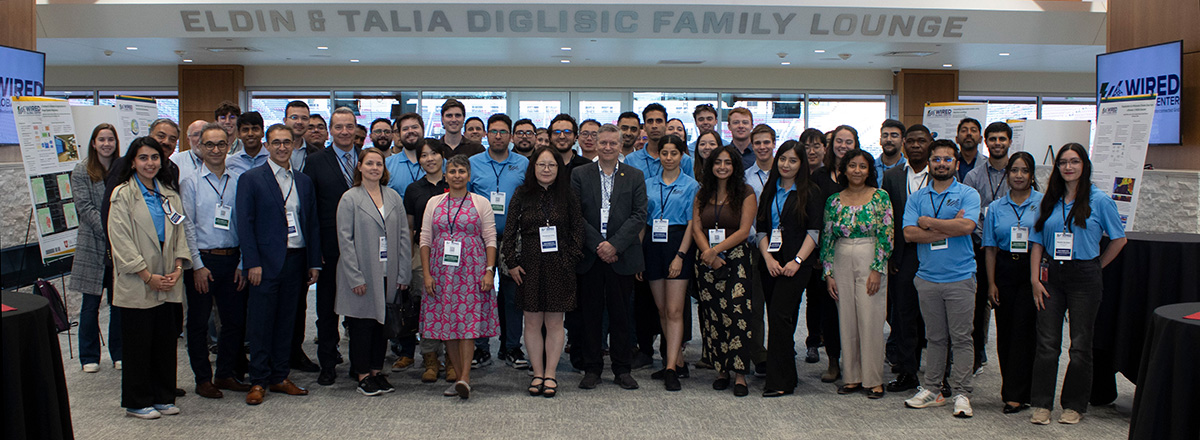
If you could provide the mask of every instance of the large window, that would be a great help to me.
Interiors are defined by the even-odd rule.
[[[333,109],[344,106],[350,108],[357,113],[357,123],[367,126],[375,119],[380,118],[393,119],[393,115],[398,116],[403,113],[417,110],[418,100],[418,94],[414,91],[390,91],[378,92],[356,91],[334,91],[333,96]]]
[[[981,121],[984,127],[993,122],[1002,122],[1012,119],[1038,119],[1037,98],[1033,97],[991,96],[962,96],[959,101],[968,102],[986,102],[988,106],[986,121]]]
[[[878,157],[881,153],[879,142],[879,129],[887,118],[887,104],[883,95],[815,95],[809,95],[808,112],[808,126],[827,132],[841,125],[851,126],[858,132],[861,148]],[[787,139],[798,139],[800,133],[796,132]]]
[[[179,116],[179,101],[176,92],[172,91],[99,91],[97,103],[100,105],[107,105],[111,106],[115,105],[115,96],[121,95],[154,98],[157,104],[158,118],[168,118],[178,122]],[[79,99],[78,102],[83,103],[84,99]]]
[[[506,91],[451,92],[426,91],[421,93],[420,112],[425,120],[427,137],[441,137],[445,132],[441,122],[441,107],[447,99],[454,98],[462,102],[466,110],[465,118],[476,116],[486,121],[493,113],[507,113]]]
[[[284,123],[286,104],[294,100],[304,101],[309,106],[310,114],[319,114],[327,120],[331,112],[329,94],[325,92],[256,92],[251,94],[251,111],[256,111],[260,113],[268,127],[274,123]]]
[[[682,121],[686,129],[688,138],[693,141],[698,134],[692,114],[696,106],[702,104],[708,104],[718,109],[719,99],[719,93],[663,92],[633,92],[633,107],[630,111],[637,113],[640,119],[642,112],[647,105],[657,102],[666,108],[668,119],[677,118]],[[727,129],[722,136],[726,139],[729,139]],[[725,124],[718,124],[722,130]]]
[[[754,125],[765,124],[770,126],[776,131],[778,144],[787,139],[798,138],[805,127],[803,117],[804,95],[796,94],[727,93],[722,95],[722,111],[725,115],[724,121],[728,121],[728,110],[739,107],[744,107],[752,113]],[[732,139],[727,124],[721,124],[721,131],[723,138],[727,140]]]

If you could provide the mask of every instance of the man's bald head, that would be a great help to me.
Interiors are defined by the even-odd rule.
[[[207,123],[207,121],[201,120],[197,120],[188,125],[186,133],[189,144],[189,148],[194,149],[199,147],[202,132],[204,127]]]

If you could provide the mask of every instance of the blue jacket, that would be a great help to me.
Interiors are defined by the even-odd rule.
[[[244,268],[262,267],[264,279],[280,276],[287,250],[287,227],[284,200],[269,164],[263,164],[244,173],[238,181],[236,204],[235,209],[238,235]],[[319,225],[315,203],[315,195],[312,182],[304,173],[294,172],[293,176],[299,199],[298,221],[307,249],[307,268],[320,268],[322,259],[320,250]]]

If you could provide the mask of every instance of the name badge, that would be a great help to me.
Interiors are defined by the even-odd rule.
[[[539,234],[541,245],[541,252],[543,253],[558,252],[557,231],[556,226],[539,227]]]
[[[982,208],[981,206],[981,218],[985,218],[987,215],[988,208],[987,206],[983,206]]]
[[[442,265],[455,267],[459,266],[461,257],[461,247],[462,243],[459,241],[447,240],[444,241],[442,261]]]
[[[600,231],[601,235],[607,237],[607,229],[609,217],[610,208],[601,208],[600,213]]]
[[[930,243],[931,250],[935,251],[948,249],[948,239],[943,239]]]
[[[213,223],[214,228],[222,230],[230,230],[232,211],[232,207],[217,203],[215,211],[215,215]]]
[[[287,233],[288,238],[294,238],[299,236],[299,233],[294,213],[288,210],[286,213]]]
[[[388,258],[387,253],[387,241],[386,236],[379,236],[379,262],[386,262]]]
[[[1071,260],[1073,256],[1073,233],[1055,233],[1054,246],[1054,260]]]
[[[179,225],[184,219],[186,217],[172,209],[170,205],[166,199],[164,199],[162,205],[166,219],[173,224]]]
[[[659,243],[664,243],[668,242],[668,233],[669,221],[666,219],[653,219],[652,228],[652,242]]]
[[[490,203],[495,215],[504,215],[506,206],[506,193],[494,191],[490,193]]]
[[[714,247],[725,240],[725,229],[708,229],[709,247]]]
[[[1012,226],[1010,234],[1010,252],[1015,253],[1028,253],[1028,247],[1029,227]]]
[[[782,236],[781,229],[775,227],[771,232],[768,244],[768,252],[777,252],[781,248],[782,242]]]

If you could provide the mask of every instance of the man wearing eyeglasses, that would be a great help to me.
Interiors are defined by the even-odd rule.
[[[490,200],[494,215],[498,242],[505,239],[504,233],[508,207],[516,190],[524,181],[526,171],[529,165],[529,159],[519,154],[509,154],[512,121],[506,114],[498,113],[488,118],[486,135],[490,146],[486,152],[470,157],[471,171],[470,190]],[[500,308],[500,350],[497,355],[509,366],[518,369],[527,369],[529,365],[521,349],[521,338],[523,331],[523,313],[515,303],[516,282],[510,277],[501,272],[498,303]],[[484,366],[490,362],[490,338],[476,339],[476,348],[472,365]]]
[[[203,120],[196,120],[187,126],[186,135],[188,142],[189,150],[181,153],[172,155],[169,159],[179,167],[181,179],[196,172],[203,164],[200,151],[201,135],[203,128],[210,123]]]
[[[393,143],[393,134],[391,121],[386,118],[378,118],[371,122],[369,136],[373,147],[382,152],[385,158],[391,154],[390,149]]]
[[[556,116],[552,119],[549,130],[551,146],[563,157],[566,167],[565,171],[569,172],[576,167],[592,163],[592,161],[584,158],[576,154],[573,148],[577,139],[578,125],[575,119],[571,116],[564,113]]]
[[[530,119],[526,118],[518,120],[514,124],[513,143],[513,147],[512,151],[528,158],[535,149],[536,141],[536,127]]]
[[[598,160],[597,143],[598,130],[601,125],[596,119],[588,119],[579,124],[579,135],[578,139],[579,153],[583,158],[594,162]]]
[[[465,105],[457,99],[449,98],[443,103],[440,114],[442,126],[445,132],[441,140],[445,147],[445,160],[459,155],[473,156],[486,150],[481,144],[473,142],[463,136],[462,131],[465,120]]]
[[[243,150],[232,155],[227,159],[226,164],[229,170],[242,174],[255,167],[265,165],[269,157],[269,151],[263,145],[264,122],[259,112],[249,112],[239,116],[237,127],[240,139],[243,146]]]
[[[242,348],[245,339],[246,295],[240,293],[246,286],[239,269],[240,256],[234,210],[239,173],[226,170],[227,151],[230,147],[224,126],[212,123],[202,126],[201,138],[189,155],[197,155],[202,161],[200,168],[181,177],[180,190],[185,220],[193,227],[184,229],[192,254],[193,268],[185,273],[184,281],[187,292],[187,351],[196,382],[196,394],[208,398],[223,398],[222,389],[246,393],[252,387],[242,381],[249,364]],[[218,341],[217,365],[215,379],[209,359],[207,326],[215,300],[222,325]]]
[[[318,151],[325,148],[328,141],[329,135],[327,124],[325,119],[319,114],[312,114],[310,117],[307,131],[303,137],[305,143],[312,146]]]
[[[291,165],[295,171],[303,171],[309,157],[322,149],[324,145],[310,145],[305,138],[309,128],[310,119],[310,110],[307,104],[303,101],[297,100],[292,100],[285,107],[284,123],[294,132],[296,141],[300,144],[295,146],[292,154]]]

